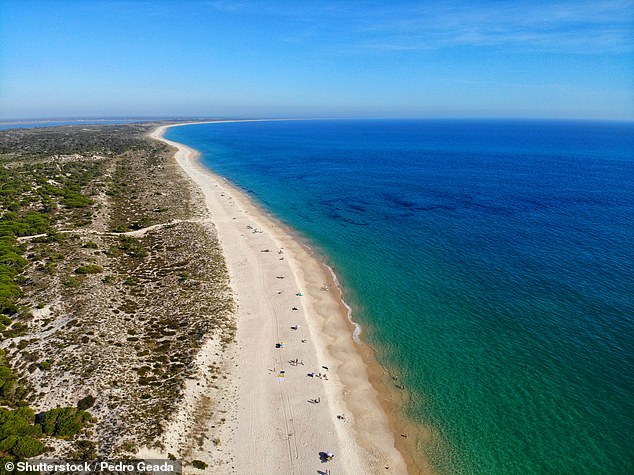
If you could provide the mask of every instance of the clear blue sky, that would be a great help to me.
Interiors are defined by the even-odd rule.
[[[634,0],[514,1],[277,1],[273,0],[163,1],[112,0],[108,1],[0,0],[0,118],[88,117],[109,116],[355,116],[448,117],[545,117],[634,120]]]

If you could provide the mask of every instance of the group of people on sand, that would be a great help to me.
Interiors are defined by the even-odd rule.
[[[326,372],[330,369],[326,366],[321,365],[321,368],[326,371],[324,373],[315,371],[308,373],[308,376],[318,378],[324,380],[328,380],[328,376]],[[335,455],[330,451],[319,453],[322,458],[322,463],[331,461]],[[289,364],[295,366],[304,365],[304,361],[297,358],[289,360]],[[308,401],[314,404],[319,404],[321,401],[321,397],[319,396]],[[336,419],[346,422],[346,418],[344,414],[338,414]],[[295,331],[300,329],[300,324],[293,324],[290,328]],[[285,343],[283,342],[276,343],[276,348],[280,349],[285,347]],[[331,475],[329,468],[324,472],[319,472],[325,475]],[[298,307],[294,306],[290,309],[293,311],[299,311]],[[303,293],[297,292],[295,295],[299,297],[303,297]],[[302,338],[301,340],[302,344],[307,342],[307,338]],[[276,277],[281,280],[285,278],[285,276],[281,275]],[[276,292],[278,295],[283,293],[283,290],[277,290]],[[270,252],[269,248],[261,251],[264,252]],[[283,250],[280,249],[278,254],[283,254]],[[254,228],[254,232],[258,231]],[[273,368],[273,372],[275,372],[275,368]]]
[[[326,373],[322,374],[321,372],[317,373],[316,372],[312,372],[307,374],[309,377],[313,377],[325,380],[328,380],[328,377]]]

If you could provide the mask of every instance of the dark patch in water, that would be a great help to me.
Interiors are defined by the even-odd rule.
[[[431,211],[438,210],[455,211],[457,207],[453,206],[446,205],[438,204],[440,205],[424,206],[420,206],[415,208],[416,211]]]
[[[359,205],[352,204],[348,204],[348,207],[356,211],[363,212],[364,212],[368,209],[366,207]]]
[[[340,213],[336,209],[328,210],[327,215],[331,218],[335,220],[358,226],[365,226],[370,224],[370,222],[365,220],[355,220],[351,218],[345,216]]]

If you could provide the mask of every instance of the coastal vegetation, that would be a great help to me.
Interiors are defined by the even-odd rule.
[[[142,446],[161,448],[161,436],[183,390],[185,380],[196,373],[195,355],[207,338],[217,339],[223,347],[233,341],[235,335],[234,308],[226,267],[214,232],[201,205],[195,204],[191,189],[167,147],[145,137],[151,125],[123,125],[9,130],[0,132],[0,430],[0,457],[17,458],[43,454],[84,459],[99,456],[131,456]]]
[[[29,392],[16,377],[9,365],[4,352],[0,352],[0,410],[0,460],[5,461],[18,460],[39,455],[45,452],[46,447],[41,438],[48,436],[64,439],[69,439],[83,432],[87,424],[93,420],[91,414],[80,407],[59,407],[37,414],[22,398]],[[85,402],[82,407],[87,408]]]

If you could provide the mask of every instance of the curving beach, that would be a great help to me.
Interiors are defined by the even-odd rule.
[[[353,328],[329,269],[276,222],[260,210],[240,191],[199,163],[197,151],[162,137],[169,125],[157,127],[150,136],[176,148],[175,158],[184,171],[202,192],[222,247],[238,307],[235,365],[231,371],[237,404],[227,406],[227,418],[230,422],[222,433],[223,448],[231,454],[234,473],[276,473],[293,474],[316,473],[407,473],[406,462],[395,447],[395,438],[376,391],[368,380],[368,369],[353,338]],[[177,443],[173,434],[185,429],[176,419],[167,438]],[[210,473],[226,473],[227,466],[211,466]],[[215,347],[203,347],[199,361],[205,361],[205,352],[213,352]],[[328,451],[335,455],[330,461],[321,460]]]
[[[634,474],[634,137],[633,0],[421,2],[298,1],[1,1],[0,6],[0,422],[0,472],[14,473],[22,460],[96,461],[177,460],[183,475],[385,475]]]

